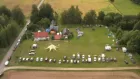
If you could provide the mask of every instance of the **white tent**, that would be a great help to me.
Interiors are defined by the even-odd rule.
[[[33,44],[32,47],[33,48],[37,48],[37,44]]]
[[[49,49],[49,51],[53,50],[57,50],[55,49],[58,48],[58,47],[52,44],[50,45],[46,48],[44,49]]]
[[[111,50],[112,49],[111,46],[107,45],[106,47],[105,45],[105,50]]]
[[[125,53],[127,50],[127,48],[126,47],[122,47],[122,51]]]

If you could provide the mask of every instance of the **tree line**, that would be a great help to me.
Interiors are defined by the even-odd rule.
[[[140,0],[130,0],[133,2],[140,5]]]
[[[9,9],[5,6],[1,6],[0,9],[0,48],[4,48],[9,46],[17,36],[19,32],[19,28],[20,30],[24,25],[25,21],[25,17],[21,9],[18,7],[17,6],[11,10]]]

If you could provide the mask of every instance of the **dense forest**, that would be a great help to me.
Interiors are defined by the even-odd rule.
[[[4,48],[9,46],[17,36],[19,34],[20,30],[24,25],[25,21],[25,17],[23,13],[19,7],[17,6],[11,10],[9,9],[5,6],[1,6],[0,9],[0,48]]]

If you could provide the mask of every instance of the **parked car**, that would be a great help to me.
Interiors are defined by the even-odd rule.
[[[6,61],[5,64],[6,67],[9,63],[9,61]]]

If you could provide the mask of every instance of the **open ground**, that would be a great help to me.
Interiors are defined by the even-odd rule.
[[[26,16],[29,16],[31,12],[32,6],[34,4],[39,4],[40,0],[3,0],[3,5],[4,5],[11,9],[16,6],[19,6],[23,11]]]
[[[116,8],[124,15],[138,15],[136,14],[140,13],[140,5],[138,5],[134,3],[130,0],[115,0],[115,2],[113,3]]]
[[[43,41],[37,42],[38,46],[39,46],[36,51],[36,55],[32,57],[34,57],[34,58],[38,57],[42,57],[44,58],[46,57],[51,58],[55,58],[57,61],[58,62],[59,59],[63,59],[63,56],[67,56],[70,58],[68,58],[69,60],[72,55],[73,54],[77,54],[79,51],[81,55],[82,54],[86,55],[86,59],[87,57],[87,55],[91,55],[93,57],[95,55],[100,55],[101,53],[105,53],[107,57],[116,57],[118,61],[119,62],[113,63],[115,62],[105,63],[101,63],[97,62],[89,64],[84,63],[76,64],[63,64],[59,65],[58,63],[53,63],[37,62],[18,62],[18,57],[31,57],[28,54],[30,50],[31,45],[34,43],[32,40],[27,40],[23,41],[14,53],[11,60],[10,65],[14,65],[21,66],[19,65],[30,66],[39,66],[56,67],[118,67],[133,66],[137,66],[131,63],[128,65],[127,66],[124,62],[124,59],[128,59],[128,58],[125,54],[120,51],[116,51],[116,49],[115,48],[110,51],[111,52],[107,52],[104,50],[104,46],[107,44],[113,45],[112,44],[116,43],[112,41],[114,39],[112,38],[108,38],[109,30],[104,27],[96,27],[96,30],[94,31],[91,30],[91,28],[82,28],[80,29],[84,32],[84,36],[79,39],[76,38],[77,33],[76,32],[76,28],[69,28],[74,34],[74,38],[68,42],[63,41]],[[59,46],[57,50],[58,51],[54,51],[50,52],[47,50],[44,49],[51,43],[53,43],[55,45],[59,45]]]
[[[61,13],[62,11],[67,9],[71,7],[71,5],[77,6],[76,5],[79,7],[83,14],[84,14],[90,10],[96,10],[94,11],[98,12],[102,10],[106,12],[118,12],[116,8],[107,0],[47,0],[44,2],[51,4],[51,5],[54,9],[55,11]]]
[[[65,72],[61,72],[57,71],[59,72],[52,71],[48,72],[42,71],[10,71],[6,72],[4,77],[2,78],[5,79],[20,79],[18,78],[23,79],[140,79],[140,77],[136,74],[133,72],[129,72],[117,71],[119,72],[115,71],[109,72],[111,71],[103,72],[78,72],[80,71],[76,72],[67,72],[63,71]]]

